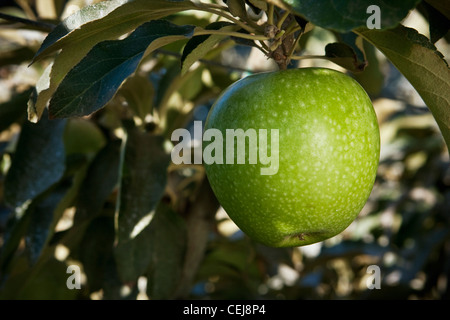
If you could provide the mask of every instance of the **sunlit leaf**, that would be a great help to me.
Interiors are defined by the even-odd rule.
[[[215,22],[205,27],[206,30],[223,30],[225,34],[221,35],[210,35],[196,36],[192,38],[187,42],[182,55],[181,59],[182,69],[181,73],[185,74],[192,65],[195,62],[201,59],[218,43],[222,40],[227,37],[225,31],[236,31],[237,27],[231,23],[225,22]]]
[[[85,7],[71,15],[59,24],[47,37],[36,54],[35,60],[43,57],[60,49],[76,44],[81,48],[92,46],[92,43],[114,38],[134,29],[141,24],[147,21],[159,19],[174,13],[196,8],[190,1],[175,2],[166,0],[108,0]],[[79,55],[79,52],[72,52],[72,54]]]
[[[108,0],[85,7],[76,12],[68,17],[55,27],[55,29],[48,35],[35,55],[35,59],[42,57],[62,47],[53,45],[74,30],[81,27],[82,25],[95,20],[103,18],[115,9],[129,1],[127,0]]]
[[[62,80],[70,70],[86,56],[93,46],[103,41],[115,39],[133,30],[142,24],[151,20],[159,19],[178,12],[196,8],[194,4],[189,1],[185,1],[177,2],[165,0],[140,0],[126,1],[121,6],[122,0],[112,2],[106,1],[100,3],[106,6],[107,10],[103,11],[99,9],[102,5],[95,7],[93,11],[89,9],[79,13],[75,13],[73,18],[66,18],[73,22],[69,23],[70,27],[64,25],[60,28],[57,27],[57,34],[50,33],[44,47],[39,52],[35,59],[35,61],[50,54],[60,50],[54,61],[49,78],[49,83],[47,87],[39,93],[34,109],[35,117],[40,118],[44,109],[47,107],[48,103]],[[117,6],[117,8],[108,14],[107,13]]]

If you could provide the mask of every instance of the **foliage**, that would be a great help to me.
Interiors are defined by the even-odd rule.
[[[196,1],[178,0],[120,0],[98,1],[69,0],[35,1],[9,1],[0,8],[0,231],[0,297],[4,299],[171,299],[175,298],[250,299],[450,298],[450,175],[448,149],[450,142],[450,70],[447,63],[449,14],[448,2],[411,0],[392,3],[382,0],[335,1],[261,0]],[[201,164],[177,165],[170,162],[171,132],[180,127],[192,129],[193,120],[202,120],[218,95],[230,84],[249,73],[310,65],[325,66],[348,72],[360,82],[372,98],[379,118],[383,144],[377,180],[370,198],[359,218],[342,234],[316,245],[286,249],[268,248],[253,242],[236,229],[213,196]],[[68,265],[81,266],[83,274],[81,290],[66,287]],[[368,265],[378,265],[381,270],[381,290],[367,289]],[[381,13],[381,30],[367,28],[368,6],[377,4]],[[404,23],[411,11],[425,22],[427,36]]]

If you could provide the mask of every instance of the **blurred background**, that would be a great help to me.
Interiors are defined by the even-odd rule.
[[[197,260],[198,267],[190,285],[182,290],[184,297],[196,299],[450,299],[450,170],[449,153],[435,120],[416,91],[389,61],[369,43],[364,44],[369,65],[363,73],[351,75],[366,89],[372,100],[379,120],[381,139],[381,155],[377,178],[369,200],[357,219],[342,233],[326,241],[303,247],[284,249],[269,248],[253,242],[240,231],[217,204],[213,204],[207,238],[202,255]],[[133,81],[124,83],[124,88],[109,105],[92,116],[81,119],[69,119],[65,137],[67,155],[79,154],[91,159],[105,145],[110,136],[121,139],[120,117],[124,114],[123,107],[130,105],[126,89],[139,87],[133,101],[145,109],[166,110],[164,128],[167,138],[173,129],[181,127],[191,128],[194,120],[205,120],[209,109],[219,93],[237,79],[252,73],[277,69],[275,65],[254,48],[225,41],[220,48],[192,67],[187,75],[180,75],[179,57],[184,43],[170,45],[148,58]],[[59,244],[57,236],[75,227],[76,206],[69,205],[60,216],[50,243],[52,257],[44,264],[47,268],[36,269],[23,261],[27,255],[26,234],[21,235],[7,268],[4,260],[0,284],[0,298],[98,299],[117,298],[144,299],[160,297],[148,291],[149,278],[144,273],[132,284],[116,281],[101,281],[110,270],[105,266],[107,259],[95,262],[82,254],[83,245],[71,247]],[[4,179],[9,169],[17,140],[26,117],[27,103],[31,90],[36,85],[50,59],[28,66],[47,33],[0,20],[0,248],[4,248],[11,233],[7,226],[14,210],[1,203],[4,190]],[[197,166],[178,168],[171,166],[166,199],[175,204],[182,216],[192,210],[192,203],[206,201],[201,197],[211,197],[211,193],[198,194],[198,189],[204,181],[204,172]],[[0,12],[53,24],[93,1],[81,0],[63,1],[1,1]],[[323,55],[326,44],[336,41],[336,35],[326,30],[316,27],[301,38],[302,55]],[[83,290],[67,291],[65,266],[77,263],[83,270]],[[117,190],[113,190],[103,203],[99,235],[112,222]],[[177,24],[209,24],[213,19],[209,14],[184,13],[169,18]],[[416,9],[402,23],[429,37],[428,20]],[[346,71],[327,60],[311,59],[293,63],[290,67],[320,66]],[[450,50],[448,33],[435,45],[448,60]],[[34,271],[33,278],[16,290],[23,272]],[[141,118],[152,123],[156,115]],[[186,209],[186,202],[191,203],[191,209]],[[112,247],[112,239],[105,244]]]

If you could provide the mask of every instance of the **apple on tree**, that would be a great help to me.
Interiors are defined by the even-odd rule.
[[[278,129],[279,138],[278,151],[269,144],[267,152],[279,152],[279,167],[275,174],[261,174],[262,162],[253,164],[246,161],[243,165],[237,162],[205,163],[207,177],[217,198],[230,217],[242,231],[256,241],[274,247],[300,246],[322,241],[343,231],[357,216],[365,204],[373,187],[379,160],[380,143],[377,119],[370,99],[362,87],[352,78],[338,71],[322,68],[303,68],[255,74],[238,81],[225,90],[210,110],[205,126],[205,130],[213,128],[220,130],[225,138],[227,129],[268,129]],[[207,148],[211,142],[203,142],[203,149]],[[227,151],[224,143],[223,154]],[[247,148],[256,147],[248,144]]]

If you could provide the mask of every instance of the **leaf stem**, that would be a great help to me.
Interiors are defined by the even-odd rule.
[[[294,53],[297,45],[303,33],[303,31],[299,33],[296,38],[288,55],[287,59],[290,60],[291,60]]]
[[[275,4],[271,3],[270,2],[267,15],[268,17],[268,23],[269,25],[273,25],[274,23],[274,5]]]
[[[268,40],[270,39],[266,36],[262,35],[249,34],[238,32],[229,31],[215,30],[208,30],[204,29],[196,28],[194,32],[194,36],[205,35],[219,35],[235,37],[251,40],[258,40],[265,41],[263,40]]]
[[[278,21],[277,23],[277,27],[279,30],[282,29],[282,26],[287,17],[288,17],[290,13],[287,9],[287,11],[285,11]]]
[[[301,28],[301,27],[295,24],[297,24],[294,19],[295,25],[294,23],[286,29],[286,36],[296,32],[302,29]]]
[[[202,3],[193,3],[199,10],[215,14],[231,21],[238,25],[242,28],[250,33],[256,33],[256,29],[255,29],[247,24],[219,9],[215,6],[209,6],[208,4]]]
[[[306,55],[302,56],[291,56],[290,59],[293,60],[298,60],[315,59],[323,59],[328,60],[328,57],[321,55]]]

